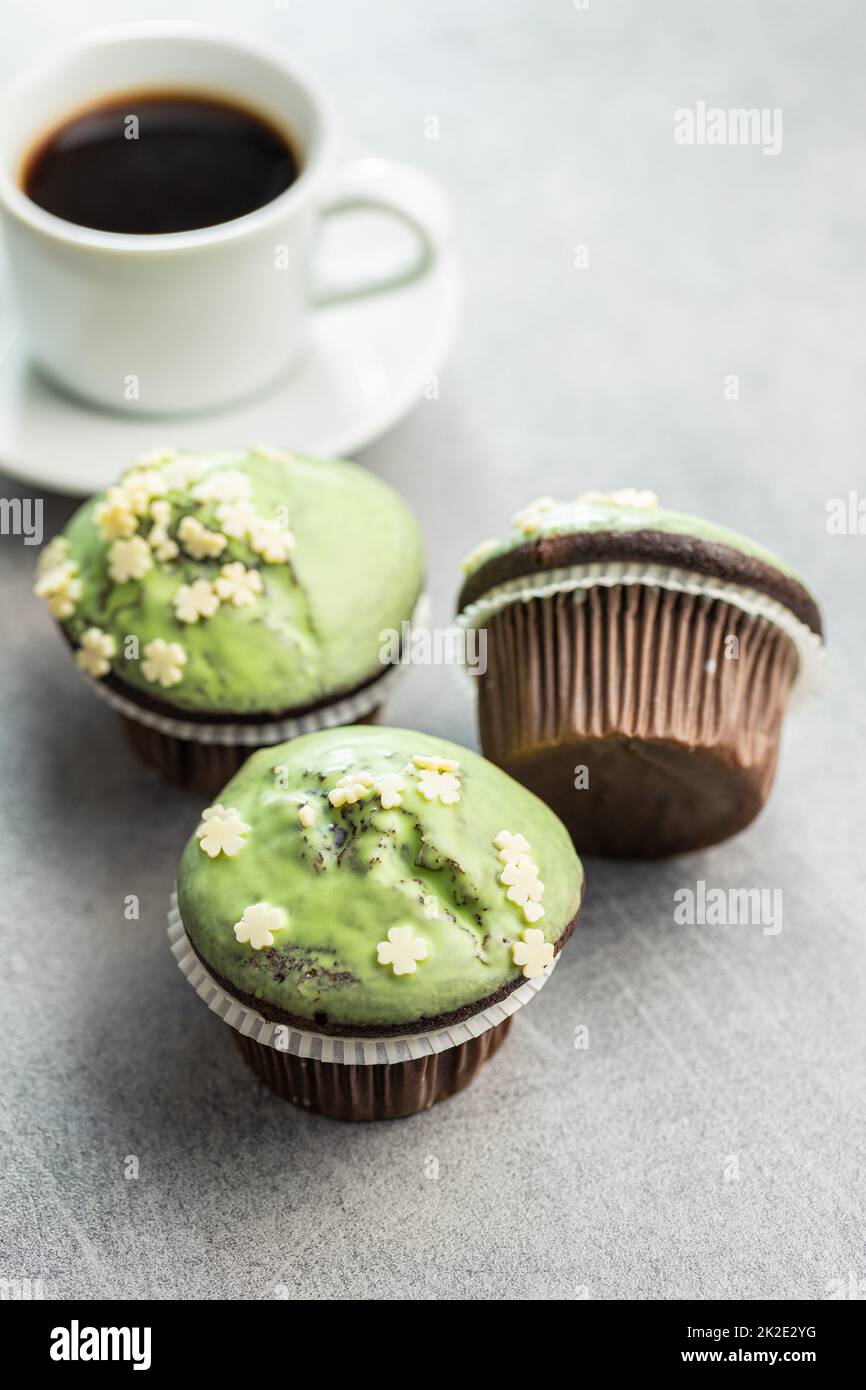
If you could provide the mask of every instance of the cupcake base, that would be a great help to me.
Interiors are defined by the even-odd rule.
[[[371,1121],[403,1118],[423,1111],[467,1087],[487,1060],[498,1050],[510,1030],[512,1019],[508,1018],[469,1041],[440,1052],[410,1060],[382,1065],[369,1065],[328,1062],[280,1051],[237,1031],[233,1035],[239,1051],[259,1079],[280,1097],[304,1109],[334,1119],[346,1121]]]
[[[420,1112],[466,1088],[508,1035],[513,1015],[538,994],[556,967],[558,954],[539,976],[521,980],[515,989],[502,998],[445,1027],[433,1027],[396,1036],[329,1035],[268,1020],[250,1003],[228,991],[203,963],[186,935],[174,893],[168,915],[168,939],[179,968],[200,999],[230,1027],[240,1054],[264,1085],[299,1108],[344,1121],[369,1121],[401,1118]]]
[[[488,671],[479,680],[479,722],[483,753],[547,801],[567,825],[579,851],[619,857],[658,857],[700,848],[728,838],[751,822],[763,806],[774,778],[782,719],[798,663],[794,644],[777,626],[719,599],[637,584],[563,592],[510,604],[488,619]]]
[[[615,858],[659,858],[717,844],[747,826],[761,810],[767,797],[766,768],[742,769],[708,751],[670,742],[613,738],[560,743],[554,748],[540,748],[502,763],[508,772],[542,797],[567,825],[580,853]],[[573,768],[591,768],[591,787],[595,795],[575,790]]]
[[[197,742],[193,739],[176,737],[122,714],[121,719],[129,743],[140,760],[156,772],[170,785],[194,791],[206,797],[214,797],[240,769],[252,753],[277,741],[269,739],[262,743],[237,743]],[[369,724],[378,722],[380,709],[378,705],[365,714],[353,719],[352,723]]]
[[[339,726],[376,723],[393,684],[403,673],[399,662],[346,693],[302,708],[259,715],[216,715],[180,709],[150,693],[132,689],[113,674],[97,680],[83,675],[94,692],[120,716],[129,743],[140,760],[159,774],[166,783],[212,798],[240,769],[252,753],[306,733]],[[413,624],[428,611],[426,594],[421,597],[411,620]],[[62,623],[58,628],[70,649],[74,646]]]

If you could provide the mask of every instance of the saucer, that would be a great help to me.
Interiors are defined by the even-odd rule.
[[[424,394],[444,362],[454,338],[461,300],[461,279],[457,252],[450,243],[421,278],[399,288],[314,310],[309,354],[299,369],[265,393],[221,411],[181,417],[137,416],[101,411],[64,394],[41,378],[26,361],[11,306],[7,269],[0,280],[0,470],[31,486],[83,497],[106,487],[138,454],[162,445],[197,450],[239,448],[260,441],[325,457],[350,456],[388,431]],[[370,242],[370,212],[343,215],[333,245]]]

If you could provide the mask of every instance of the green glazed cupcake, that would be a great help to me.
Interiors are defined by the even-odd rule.
[[[581,852],[638,857],[668,855],[717,843],[747,826],[763,806],[773,782],[784,715],[792,689],[815,685],[823,653],[821,620],[815,600],[790,566],[757,542],[712,522],[661,508],[653,494],[629,489],[608,494],[588,493],[566,503],[543,497],[518,513],[508,536],[481,544],[466,561],[457,622],[487,632],[487,672],[477,680],[481,745],[488,756],[543,797],[564,818]]]
[[[136,750],[171,780],[210,793],[238,768],[251,749],[323,726],[374,717],[394,673],[382,662],[382,631],[401,631],[423,592],[423,550],[417,523],[396,492],[359,466],[261,448],[202,456],[157,450],[123,474],[116,486],[85,503],[42,554],[35,589],[63,630],[80,669],[123,717]]]
[[[375,1119],[415,1113],[462,1088],[504,1039],[513,1013],[543,982],[578,917],[583,891],[583,872],[567,831],[548,806],[479,755],[441,739],[405,730],[358,726],[317,732],[254,754],[204,814],[181,859],[177,880],[176,953],[195,984],[204,965],[205,995],[214,1008],[214,990],[244,1057],[268,1085],[293,1102],[340,1119]]]

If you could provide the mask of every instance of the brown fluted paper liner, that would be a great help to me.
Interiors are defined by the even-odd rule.
[[[518,987],[502,999],[451,1025],[394,1036],[335,1037],[272,1022],[232,995],[211,976],[187,938],[174,893],[168,913],[168,939],[179,968],[200,998],[231,1028],[239,1051],[260,1080],[278,1095],[300,1107],[338,1120],[361,1121],[401,1118],[418,1113],[464,1089],[475,1078],[480,1068],[500,1047],[510,1028],[512,1017],[541,990],[558,962],[557,956],[539,976],[522,980]]]
[[[236,1031],[233,1035],[241,1055],[265,1085],[291,1103],[327,1117],[348,1121],[369,1121],[407,1117],[427,1109],[467,1087],[486,1061],[498,1050],[513,1022],[510,1017],[472,1040],[442,1052],[407,1061],[371,1066],[334,1063],[278,1051]]]
[[[778,626],[720,599],[639,583],[555,593],[509,604],[487,618],[487,674],[478,678],[480,735],[484,753],[544,798],[568,825],[579,852],[641,857],[673,854],[716,843],[746,826],[763,806],[774,778],[782,719],[798,663],[794,643]],[[726,639],[736,638],[737,657],[726,655]]]

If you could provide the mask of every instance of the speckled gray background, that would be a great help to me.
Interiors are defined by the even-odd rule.
[[[800,566],[825,608],[835,661],[832,693],[789,723],[777,786],[768,810],[747,834],[714,851],[652,867],[590,863],[585,919],[542,998],[518,1017],[509,1044],[468,1092],[420,1117],[386,1126],[346,1127],[296,1112],[251,1084],[227,1032],[185,985],[165,946],[164,915],[177,852],[196,822],[197,799],[164,789],[133,761],[113,720],[81,684],[29,589],[34,552],[6,536],[2,553],[3,1026],[2,1278],[42,1278],[47,1296],[201,1298],[824,1297],[866,1274],[863,1198],[864,1022],[864,536],[828,537],[826,501],[864,484],[865,18],[856,2],[592,0],[587,12],[564,0],[446,0],[415,6],[392,0],[168,4],[24,2],[6,5],[7,71],[46,44],[97,22],[164,13],[225,21],[292,51],[335,89],[355,140],[426,167],[445,182],[459,210],[468,286],[465,325],[440,389],[363,459],[408,495],[425,526],[438,619],[447,620],[460,555],[531,496],[606,485],[652,486],[669,502],[753,531]],[[784,150],[774,159],[753,148],[679,148],[672,141],[672,112],[698,102],[783,108]],[[675,927],[672,893],[700,879],[718,887],[781,887],[784,929]],[[391,720],[473,742],[472,706],[449,670],[413,670],[390,709]],[[71,504],[46,498],[46,531],[64,522]],[[141,920],[124,921],[123,898],[140,897]],[[740,377],[740,400],[724,398],[725,375]],[[589,1025],[589,1050],[573,1048],[576,1025]],[[589,269],[574,270],[574,247],[589,247]],[[440,118],[439,141],[423,138],[429,114]],[[125,1156],[138,1156],[138,1180],[124,1178]]]

